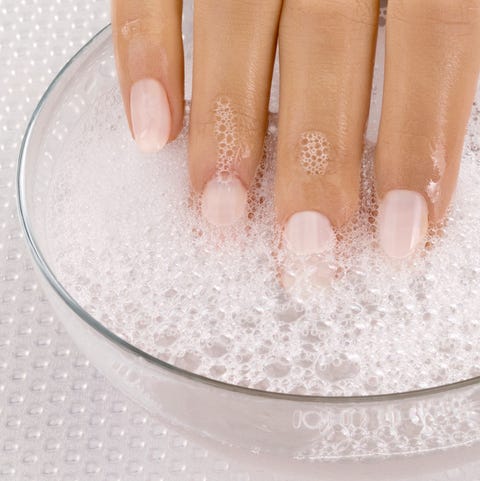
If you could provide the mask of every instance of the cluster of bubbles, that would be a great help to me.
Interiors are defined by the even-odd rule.
[[[285,291],[279,279],[283,258],[279,230],[274,221],[273,189],[277,117],[271,116],[264,157],[249,198],[249,216],[243,224],[215,230],[199,216],[189,190],[186,130],[158,155],[144,156],[137,151],[124,124],[121,100],[113,90],[97,100],[95,109],[82,117],[68,140],[52,178],[46,214],[46,225],[50,240],[48,260],[59,280],[76,300],[104,326],[133,345],[169,363],[221,381],[270,391],[322,395],[341,395],[390,393],[446,384],[480,374],[480,300],[480,253],[476,239],[480,230],[480,147],[475,139],[479,124],[477,107],[470,124],[456,198],[442,231],[431,233],[427,247],[407,262],[391,262],[380,253],[374,237],[376,206],[372,182],[373,147],[367,144],[363,158],[362,207],[356,218],[339,233],[340,241],[336,251],[335,279],[328,287],[314,286],[300,297]],[[223,104],[217,115],[233,127],[229,104]],[[225,133],[225,160],[229,139]],[[319,137],[319,146],[328,145]]]
[[[241,145],[240,133],[241,127],[239,126],[238,117],[228,97],[220,97],[215,101],[214,116],[214,132],[217,144],[217,173],[222,174],[231,174],[236,162],[249,155],[248,149]]]
[[[316,131],[310,131],[302,134],[300,141],[300,163],[307,173],[311,175],[323,175],[327,169],[331,146],[324,134]]]

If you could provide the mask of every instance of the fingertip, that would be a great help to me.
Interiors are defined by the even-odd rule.
[[[280,280],[285,290],[291,295],[301,300],[306,300],[321,289],[328,287],[333,280],[335,270],[332,266],[334,265],[336,236],[328,217],[317,211],[312,210],[296,212],[288,218],[283,227],[283,237],[284,257],[280,272]]]

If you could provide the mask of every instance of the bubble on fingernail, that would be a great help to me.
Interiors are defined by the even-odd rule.
[[[231,101],[228,97],[222,96],[215,101],[214,110],[214,133],[217,144],[217,174],[225,176],[225,173],[231,173],[235,171],[238,164],[241,160],[249,157],[251,152],[250,148],[242,136],[244,129],[235,110]]]
[[[302,134],[299,143],[299,158],[300,164],[309,175],[324,175],[328,166],[331,148],[331,146],[326,136],[322,133],[318,131],[309,131]]]

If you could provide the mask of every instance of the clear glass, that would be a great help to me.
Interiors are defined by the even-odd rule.
[[[120,389],[132,399],[179,430],[219,449],[228,450],[254,464],[274,465],[297,475],[322,475],[329,479],[348,479],[352,472],[351,460],[367,459],[373,462],[362,464],[362,472],[369,480],[377,479],[379,465],[386,466],[390,473],[389,479],[399,479],[421,469],[433,473],[446,466],[480,458],[480,378],[421,391],[375,396],[353,397],[325,397],[271,393],[223,383],[180,369],[151,356],[124,341],[108,330],[80,306],[58,281],[48,262],[50,257],[48,233],[45,228],[45,200],[54,170],[62,149],[62,141],[68,130],[92,105],[94,97],[91,92],[111,89],[116,83],[113,67],[110,27],[100,32],[71,59],[57,76],[39,103],[29,124],[21,149],[18,168],[18,193],[20,218],[28,244],[47,295],[73,339],[93,363]],[[444,456],[445,448],[451,448],[456,456]],[[412,463],[412,456],[422,456],[422,463]]]

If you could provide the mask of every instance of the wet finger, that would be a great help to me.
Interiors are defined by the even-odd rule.
[[[117,71],[126,114],[132,134],[141,150],[145,152],[154,152],[159,150],[170,140],[174,139],[181,130],[183,122],[184,84],[183,48],[181,30],[182,0],[112,0],[112,27]]]
[[[360,172],[364,132],[368,115],[379,8],[378,0],[365,0],[353,2],[345,0],[316,1],[310,0],[285,0],[283,8],[279,34],[280,44],[280,97],[278,159],[276,178],[275,199],[279,220],[284,227],[285,246],[294,253],[303,256],[323,253],[331,249],[335,242],[335,229],[346,223],[357,211],[359,200]]]
[[[380,205],[378,221],[378,238],[383,249],[390,257],[403,258],[411,255],[424,240],[429,223],[434,224],[442,220],[455,189],[466,128],[475,92],[480,64],[480,0],[390,0],[387,13],[385,81],[381,121],[376,156],[376,182]]]
[[[194,11],[194,52],[193,85],[190,131],[190,175],[193,189],[202,194],[202,213],[212,224],[219,225],[233,224],[245,214],[248,190],[262,156],[264,139],[268,118],[268,104],[277,37],[281,0],[196,0]]]

